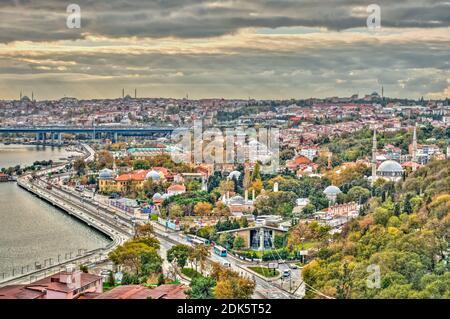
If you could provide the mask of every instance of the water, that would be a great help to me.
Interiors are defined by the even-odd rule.
[[[52,257],[54,263],[58,258],[58,253],[63,260],[66,253],[72,252],[73,257],[77,254],[79,249],[91,250],[106,246],[110,241],[107,237],[31,194],[20,188],[14,183],[0,183],[0,279],[3,272],[11,275],[13,266],[18,272],[19,267],[29,265],[31,270],[36,260],[44,266],[44,260]],[[0,144],[0,167],[12,166],[17,164],[28,165],[37,160],[49,160],[67,156],[63,149],[41,148],[14,145],[15,151],[11,151],[11,145],[5,146]],[[4,157],[5,152],[8,156]]]
[[[23,167],[31,165],[36,161],[47,160],[60,161],[59,158],[66,158],[71,155],[80,155],[77,153],[67,152],[64,147],[37,146],[35,145],[13,145],[15,144],[7,145],[0,143],[0,168],[4,168],[13,167],[17,165],[21,165]]]

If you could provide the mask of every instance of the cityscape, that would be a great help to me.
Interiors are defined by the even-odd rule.
[[[355,6],[352,1],[342,1],[335,9],[336,18],[314,19],[311,15],[325,6],[326,1],[215,1],[102,1],[60,5],[50,1],[8,1],[0,3],[3,33],[0,37],[0,299],[164,299],[187,300],[177,313],[204,313],[207,317],[214,308],[190,305],[189,300],[256,300],[260,301],[326,299],[450,299],[450,173],[449,4],[436,0],[426,16],[419,16],[427,1],[413,1],[418,16],[404,3]],[[267,309],[255,305],[244,313],[263,314]],[[44,23],[37,23],[38,14],[56,12]],[[416,49],[422,46],[428,48],[419,54]],[[406,11],[412,16],[402,22]],[[9,17],[17,12],[16,22]]]

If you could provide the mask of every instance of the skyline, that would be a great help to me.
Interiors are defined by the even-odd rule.
[[[304,99],[313,97],[348,96],[358,93],[369,94],[384,87],[386,96],[416,99],[444,99],[449,97],[450,6],[447,2],[430,0],[401,1],[393,4],[388,1],[376,1],[381,9],[381,31],[371,31],[366,26],[368,1],[342,1],[338,4],[323,1],[152,1],[77,1],[81,9],[81,29],[67,29],[67,4],[52,0],[40,1],[0,1],[0,28],[5,31],[0,36],[0,99],[16,99],[20,90],[30,95],[33,90],[38,100],[52,100],[67,96],[83,99],[106,99],[120,97],[122,88],[129,88],[127,93],[133,96],[136,87],[139,96],[183,98],[188,94],[191,99],[211,98],[242,99]]]

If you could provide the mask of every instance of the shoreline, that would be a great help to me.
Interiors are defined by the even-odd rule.
[[[109,238],[110,242],[106,246],[85,252],[81,255],[68,261],[65,261],[56,265],[51,265],[44,269],[34,269],[33,271],[18,275],[11,278],[2,278],[6,280],[0,281],[0,287],[6,285],[15,283],[28,282],[32,278],[44,272],[44,276],[58,272],[62,266],[70,263],[85,264],[91,264],[102,263],[108,260],[108,253],[128,239],[122,229],[120,233],[113,227],[107,229],[107,222],[98,219],[83,208],[73,202],[67,201],[65,204],[60,197],[60,200],[56,194],[52,194],[41,188],[33,185],[28,181],[30,174],[21,175],[17,180],[17,186],[44,201],[71,217],[76,219],[90,228],[102,234],[105,238]],[[42,175],[65,166],[69,162],[63,162],[51,168],[45,168],[37,172]],[[83,152],[85,160],[94,156],[92,148],[88,149],[85,145],[81,145],[85,152]]]

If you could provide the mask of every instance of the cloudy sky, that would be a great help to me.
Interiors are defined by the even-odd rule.
[[[33,90],[37,99],[55,99],[65,96],[84,98],[114,98],[120,96],[123,86],[128,94],[133,95],[136,87],[140,96],[181,98],[187,95],[193,99],[214,97],[235,98],[299,98],[337,96],[349,96],[355,93],[364,94],[379,90],[383,84],[386,96],[418,98],[450,98],[450,1],[432,0],[142,0],[0,0],[0,99],[18,98],[20,90],[29,96]],[[381,7],[381,29],[377,31],[367,29],[367,6],[374,3]],[[81,28],[69,29],[66,24],[68,15],[66,6],[75,2],[81,9]]]

